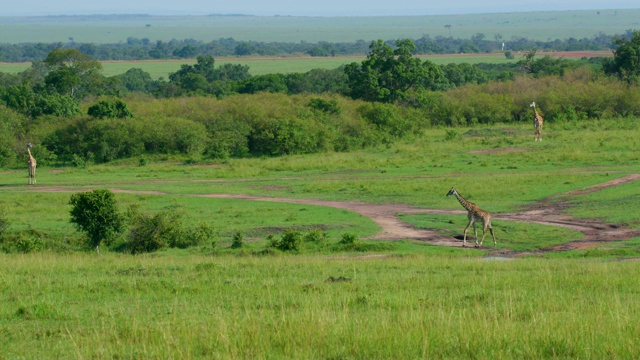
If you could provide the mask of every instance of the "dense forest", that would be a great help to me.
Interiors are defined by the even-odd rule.
[[[306,73],[250,75],[246,66],[227,64],[216,66],[213,55],[196,53],[196,64],[183,66],[166,79],[153,80],[149,74],[134,68],[121,75],[106,77],[101,74],[101,63],[92,56],[72,47],[56,47],[22,73],[12,74],[0,73],[0,166],[22,164],[28,142],[42,165],[102,163],[120,159],[172,154],[186,156],[192,160],[313,153],[327,151],[345,151],[386,144],[427,131],[432,126],[450,126],[530,121],[529,104],[535,100],[549,122],[640,116],[640,66],[640,32],[632,31],[624,36],[614,38],[609,46],[614,49],[614,57],[574,60],[536,55],[536,50],[530,50],[517,62],[504,65],[486,64],[456,64],[440,65],[415,57],[419,44],[410,39],[370,42],[365,60],[330,70],[312,70]]]

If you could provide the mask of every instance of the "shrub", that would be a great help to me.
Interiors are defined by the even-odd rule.
[[[184,234],[180,222],[180,214],[174,211],[162,211],[154,215],[144,214],[136,214],[129,233],[127,246],[130,252],[134,254],[140,253],[153,252],[166,247],[180,247],[185,246],[183,240]]]
[[[111,243],[124,228],[125,222],[123,215],[118,210],[116,204],[115,195],[110,191],[106,189],[99,189],[91,192],[78,193],[72,195],[69,203],[72,207],[70,214],[72,223],[74,223],[78,230],[85,232],[88,237],[88,244],[98,252],[101,242]]]
[[[169,242],[170,247],[182,248],[186,248],[192,246],[200,245],[205,243],[211,239],[214,233],[213,229],[209,226],[205,224],[201,224],[195,228],[189,229],[185,229],[181,237],[176,238],[173,242]],[[212,247],[215,247],[215,241],[211,241]]]
[[[232,241],[231,248],[235,249],[242,248],[243,246],[243,241],[244,235],[242,232],[238,231],[234,234]]]
[[[359,239],[357,235],[350,233],[347,233],[343,234],[341,239],[338,244],[345,245],[354,246],[358,244],[359,243]]]
[[[304,235],[304,239],[306,242],[310,242],[315,243],[321,245],[326,245],[328,237],[327,233],[322,230],[323,229],[315,228],[310,231],[306,234]]]
[[[300,246],[302,242],[302,234],[298,231],[291,229],[287,229],[282,236],[281,240],[277,243],[275,247],[279,250],[284,251],[300,251]]]

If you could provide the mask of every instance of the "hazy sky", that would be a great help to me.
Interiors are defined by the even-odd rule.
[[[640,8],[640,0],[531,0],[527,1],[513,0],[301,0],[120,0],[11,0],[3,3],[0,16],[29,15],[73,15],[96,14],[116,14],[189,15],[224,14],[316,16],[368,16],[391,15],[427,15],[532,11],[557,10],[622,9]]]

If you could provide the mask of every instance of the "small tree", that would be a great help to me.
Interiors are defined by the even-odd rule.
[[[115,195],[110,191],[106,189],[100,189],[90,192],[78,193],[72,195],[69,203],[72,207],[70,212],[71,220],[79,231],[85,232],[88,238],[88,244],[99,253],[99,247],[102,242],[109,243],[113,241],[119,233],[123,231],[125,224],[125,220],[123,215],[119,213],[116,204]]]

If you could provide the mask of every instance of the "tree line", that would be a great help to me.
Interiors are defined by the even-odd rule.
[[[31,62],[43,59],[54,49],[75,49],[99,61],[114,60],[186,59],[201,55],[210,55],[214,57],[245,56],[255,55],[262,56],[280,56],[292,54],[305,54],[318,57],[353,55],[367,55],[369,43],[363,40],[351,42],[274,42],[238,41],[232,38],[222,38],[208,42],[190,39],[164,41],[160,40],[152,41],[147,38],[128,37],[125,42],[108,44],[80,43],[71,40],[66,43],[61,42],[47,43],[24,43],[18,44],[0,43],[0,62]],[[630,38],[633,30],[627,30],[624,34],[612,35],[598,33],[589,38],[573,38],[542,41],[529,39],[525,37],[514,37],[508,40],[499,35],[489,38],[484,34],[478,33],[468,39],[439,36],[432,37],[427,35],[412,40],[415,45],[414,55],[425,54],[480,53],[499,51],[527,51],[535,49],[542,51],[572,51],[605,50],[610,49],[614,39],[618,37]],[[386,40],[386,44],[393,45],[396,40]]]

